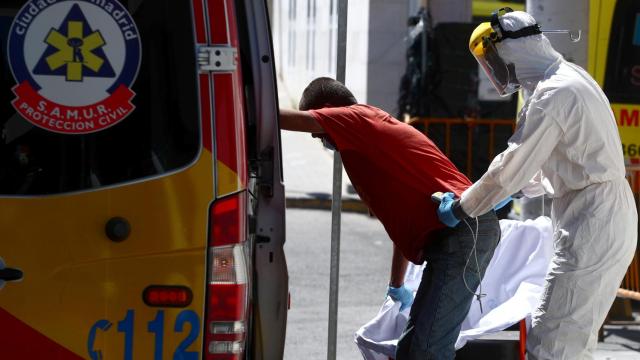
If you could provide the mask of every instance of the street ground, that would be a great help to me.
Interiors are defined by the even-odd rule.
[[[313,360],[326,358],[327,344],[329,289],[331,211],[325,210],[287,209],[287,242],[285,246],[290,279],[291,307],[289,313],[284,360]],[[377,313],[385,295],[388,280],[392,246],[382,226],[377,220],[360,213],[343,213],[342,224],[337,350],[337,359],[351,360],[362,358],[353,339],[355,331],[371,319]],[[615,325],[605,325],[604,342],[599,343],[594,360],[640,360],[640,327],[637,322]]]
[[[290,279],[291,307],[288,316],[287,334],[284,359],[294,360],[305,359],[326,359],[327,345],[329,290],[331,212],[320,210],[290,209],[287,212],[287,242],[285,246]],[[389,278],[392,244],[378,221],[364,214],[344,213],[342,219],[342,223],[337,350],[337,359],[359,359],[361,356],[353,339],[355,331],[371,319],[378,311],[384,299]]]

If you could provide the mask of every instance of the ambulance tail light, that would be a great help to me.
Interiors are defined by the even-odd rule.
[[[244,353],[247,328],[248,295],[249,287],[248,252],[246,251],[247,225],[246,192],[241,192],[216,200],[213,204],[210,211],[210,227],[206,318],[205,337],[205,360],[237,360],[244,359]]]

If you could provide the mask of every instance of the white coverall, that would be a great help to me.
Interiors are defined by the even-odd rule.
[[[559,360],[564,359],[592,359],[592,353],[597,343],[597,334],[615,298],[617,290],[633,257],[636,246],[638,226],[635,202],[630,188],[625,178],[625,167],[616,123],[608,100],[596,82],[581,68],[564,60],[551,46],[547,38],[542,34],[516,39],[505,39],[496,46],[505,63],[514,63],[517,80],[530,95],[521,112],[515,133],[510,139],[506,150],[494,158],[486,174],[462,194],[460,204],[467,214],[474,217],[489,211],[495,204],[520,190],[531,196],[541,195],[540,184],[546,183],[545,189],[553,188],[552,218],[554,226],[554,255],[549,271],[541,304],[534,314],[527,345],[529,359]],[[522,12],[507,13],[500,19],[504,29],[513,31],[536,23],[531,16]]]

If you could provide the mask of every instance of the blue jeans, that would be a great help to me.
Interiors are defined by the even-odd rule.
[[[461,324],[469,311],[474,295],[467,288],[475,292],[479,284],[478,269],[482,278],[500,238],[500,229],[496,214],[492,211],[477,218],[478,226],[477,243],[476,247],[479,270],[476,264],[475,258],[472,254],[465,271],[466,287],[463,278],[463,270],[473,246],[473,236],[468,226],[462,221],[454,228],[447,228],[438,233],[439,239],[435,239],[425,250],[427,264],[411,310],[407,326],[399,340],[396,355],[397,360],[415,359],[426,360],[455,359],[455,343],[460,332]],[[475,232],[477,219],[466,219],[467,222]]]

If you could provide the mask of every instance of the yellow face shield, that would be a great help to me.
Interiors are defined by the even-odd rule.
[[[507,96],[519,90],[521,86],[518,81],[515,75],[515,68],[513,64],[506,64],[500,56],[495,45],[498,40],[498,35],[488,21],[480,24],[474,31],[471,36],[469,43],[469,47],[471,52],[482,68],[498,92],[500,96]]]

